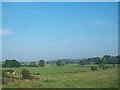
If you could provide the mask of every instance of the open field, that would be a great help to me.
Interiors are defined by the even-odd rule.
[[[80,66],[73,64],[69,64],[71,65],[66,65],[62,67],[55,66],[53,65],[47,65],[44,67],[29,67],[13,68],[2,68],[5,69],[11,69],[15,70],[17,74],[20,74],[23,68],[29,69],[32,75],[39,73],[41,74],[36,76],[40,77],[40,79],[32,81],[33,80],[16,80],[12,83],[7,85],[3,85],[3,88],[25,88],[23,87],[30,88],[117,88],[118,86],[118,66],[108,69],[103,70],[99,68],[98,69],[97,71],[91,71],[91,70],[90,66]]]

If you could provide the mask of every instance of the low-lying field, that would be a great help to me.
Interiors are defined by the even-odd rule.
[[[81,66],[81,67],[77,65],[73,64],[74,65],[66,65],[62,67],[60,67],[53,65],[47,65],[44,67],[29,67],[13,68],[3,68],[3,70],[6,69],[11,69],[15,70],[17,74],[21,74],[20,73],[22,70],[24,68],[28,69],[31,73],[33,75],[39,73],[41,74],[37,75],[37,76],[41,78],[37,80],[19,80],[13,80],[15,81],[7,85],[3,85],[3,88],[117,88],[118,86],[118,68],[117,66],[112,68],[106,69],[100,69],[99,67],[97,71],[91,71],[91,70],[90,66]]]

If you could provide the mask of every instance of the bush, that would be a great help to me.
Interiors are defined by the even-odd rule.
[[[21,73],[22,74],[22,78],[25,79],[31,79],[31,74],[29,70],[25,69],[23,69]]]
[[[97,71],[97,67],[95,66],[91,66],[91,70],[93,71]]]

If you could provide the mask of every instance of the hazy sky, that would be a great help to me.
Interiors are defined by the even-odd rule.
[[[118,53],[118,6],[117,2],[111,3],[82,3],[84,2],[76,3],[42,3],[29,3],[26,2],[22,3],[3,3],[2,23],[3,27],[3,34],[2,32],[3,40],[3,60],[8,59],[15,59],[23,61],[28,60],[32,61],[41,59],[48,60],[58,59],[65,58],[80,58],[98,56],[102,56],[106,54],[113,55],[117,55]]]

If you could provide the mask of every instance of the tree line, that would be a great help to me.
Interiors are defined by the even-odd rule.
[[[36,64],[30,65],[32,64],[27,65],[23,65],[18,61],[14,59],[12,60],[6,60],[3,64],[2,62],[2,67],[12,67],[10,68],[15,67],[44,67],[45,63],[45,61],[44,60],[40,60],[37,66]]]
[[[87,58],[81,59],[73,59],[75,60],[71,59],[60,59],[56,61],[53,62],[58,66],[64,66],[66,64],[74,64],[74,63],[78,64],[82,66],[88,64],[100,64],[98,65],[107,64],[120,64],[120,55],[116,56],[104,55],[102,58],[98,57]],[[39,60],[39,63],[37,64],[33,63],[33,64],[26,65],[22,65],[21,62],[18,61],[14,59],[12,60],[6,60],[4,61],[6,62],[2,63],[2,67],[44,67],[46,63],[47,64],[52,64],[50,63],[51,61],[44,62],[46,61],[44,60]]]

